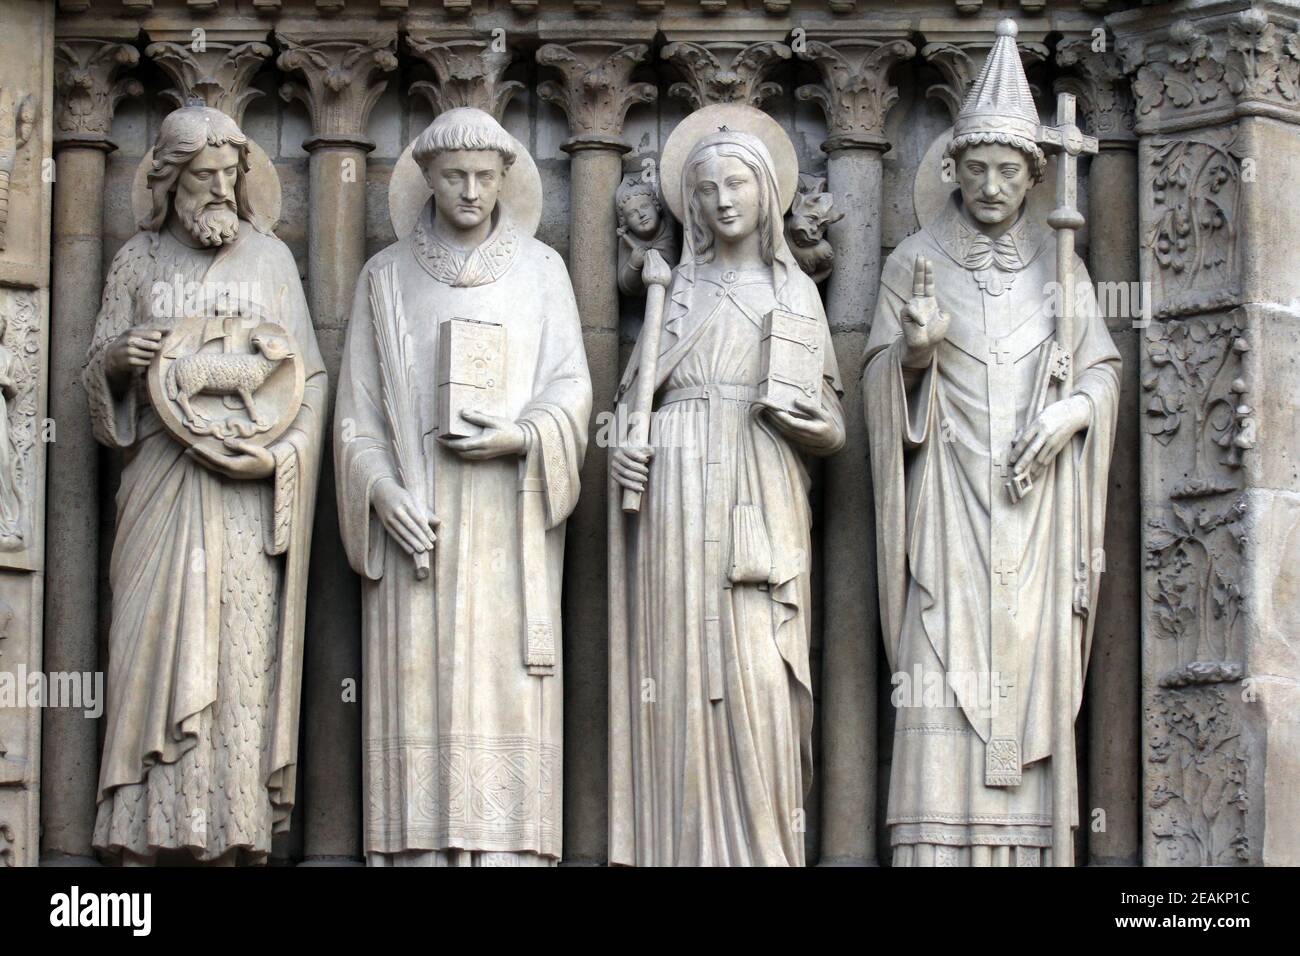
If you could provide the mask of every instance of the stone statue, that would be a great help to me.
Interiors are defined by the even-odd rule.
[[[834,266],[834,250],[826,234],[829,226],[844,218],[845,213],[834,208],[834,197],[826,190],[826,176],[800,173],[799,185],[792,208],[786,219],[786,238],[792,252],[800,266],[819,284],[829,278]]]
[[[511,180],[534,169],[519,144],[486,111],[458,107],[441,114],[416,140],[412,153],[433,193],[410,234],[371,259],[360,277],[348,330],[336,411],[336,468],[341,531],[350,562],[363,579],[364,848],[370,865],[554,865],[562,852],[562,720],[561,587],[566,519],[576,504],[591,406],[591,387],[573,291],[561,256],[536,239],[511,199],[540,185]]]
[[[650,165],[645,169],[627,174],[616,191],[618,247],[618,282],[620,291],[627,296],[641,296],[646,292],[642,276],[646,250],[655,249],[668,263],[676,259],[677,245],[671,219],[664,215],[653,174],[653,162],[646,160]],[[645,178],[647,171],[651,171],[650,179]]]
[[[610,576],[611,600],[611,863],[629,865],[804,865],[804,799],[810,784],[812,701],[809,656],[811,597],[809,480],[801,455],[832,455],[845,441],[840,385],[830,333],[815,283],[797,264],[784,237],[783,214],[793,198],[797,169],[790,140],[771,118],[748,106],[726,105],[698,110],[677,127],[664,151],[663,195],[684,226],[684,248],[678,268],[645,278],[668,286],[661,332],[649,316],[618,391],[620,403],[651,373],[656,410],[651,444],[623,443],[611,456]],[[780,403],[771,384],[788,377],[768,353],[786,354],[776,339],[786,327],[804,330],[798,352],[816,357],[816,369],[794,400]],[[626,520],[618,505],[623,489],[642,494],[639,514]],[[659,346],[643,356],[651,329]]]
[[[1047,865],[1052,854],[1053,770],[1061,769],[1075,793],[1073,753],[1056,769],[1054,717],[1071,727],[1080,704],[1098,591],[1107,476],[1116,424],[1120,363],[1081,259],[1071,258],[1078,293],[1072,341],[1059,341],[1056,260],[1050,231],[1025,211],[1026,194],[1045,172],[1042,129],[1015,45],[1015,23],[1005,19],[986,63],[959,113],[948,150],[960,189],[936,218],[900,244],[884,266],[880,295],[866,353],[864,397],[875,489],[881,618],[897,713],[887,818],[895,865]],[[1061,809],[1077,827],[1077,798]]]
[[[267,230],[249,198],[250,141],[231,118],[216,109],[187,105],[162,121],[148,177],[151,213],[112,261],[83,377],[97,439],[125,453],[110,574],[113,597],[105,736],[94,844],[132,864],[159,862],[179,853],[207,863],[264,862],[274,832],[287,831],[294,798],[307,565],[327,382],[294,259],[285,244]],[[221,437],[172,430],[176,411],[155,388],[161,364],[186,351],[233,360],[232,352],[248,353],[250,336],[268,322],[294,342],[291,381],[254,385],[256,399],[279,414],[276,428],[255,435],[235,427],[243,411],[206,395],[209,412],[232,425]]]

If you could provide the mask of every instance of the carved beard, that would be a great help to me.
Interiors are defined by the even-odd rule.
[[[175,202],[175,211],[183,227],[189,235],[204,246],[214,247],[233,240],[238,235],[239,223],[236,205],[233,201],[217,205],[206,204],[199,206],[178,193]]]

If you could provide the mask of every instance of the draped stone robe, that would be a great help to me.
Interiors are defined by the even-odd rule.
[[[235,240],[216,248],[192,249],[167,232],[139,232],[122,247],[111,265],[83,377],[97,440],[125,452],[110,573],[113,598],[107,682],[106,730],[94,842],[100,849],[150,855],[160,850],[189,849],[198,860],[210,861],[237,847],[255,862],[269,854],[272,832],[287,831],[294,799],[307,565],[323,424],[326,378],[293,256],[283,242],[244,221]],[[290,331],[298,343],[307,376],[303,404],[289,430],[269,447],[277,464],[272,478],[229,480],[197,462],[164,428],[148,397],[144,376],[136,376],[123,396],[113,394],[105,372],[106,348],[130,327],[168,328],[185,303],[174,300],[167,315],[157,290],[181,283],[237,283],[256,311]]]
[[[1005,488],[1010,445],[1031,420],[1030,402],[1040,359],[1055,339],[1056,319],[1049,292],[1056,279],[1052,232],[1024,218],[993,243],[965,221],[957,194],[933,223],[904,241],[887,261],[867,352],[864,395],[876,497],[882,625],[888,660],[895,677],[896,726],[887,818],[896,865],[1037,865],[1046,861],[1051,839],[1052,708],[1069,706],[1072,718],[1080,705],[1097,595],[1108,470],[1117,411],[1119,356],[1101,318],[1083,261],[1073,264],[1080,293],[1075,319],[1073,389],[1090,403],[1091,420],[1016,503]],[[925,370],[904,370],[901,310],[911,296],[913,265],[918,253],[932,260],[939,308],[951,314],[950,331]],[[1051,641],[1069,627],[1070,701],[1054,701]],[[1056,497],[1058,469],[1068,462],[1076,471],[1071,527],[1057,527]],[[1057,536],[1071,534],[1075,568],[1058,568]],[[989,785],[985,764],[991,758],[1017,785]],[[1053,384],[1047,403],[1063,397]]]
[[[364,846],[372,865],[537,863],[559,860],[562,848],[562,678],[560,610],[565,522],[576,503],[591,404],[591,388],[573,291],[561,257],[544,244],[519,232],[499,207],[490,236],[466,257],[438,241],[432,232],[432,199],[412,234],[372,258],[360,277],[349,325],[336,411],[336,469],[342,534],[349,560],[363,579]],[[396,264],[420,389],[416,404],[431,507],[440,519],[429,578],[416,580],[413,559],[386,531],[372,506],[375,483],[398,474],[382,403],[379,362],[368,290],[371,272]],[[452,316],[502,324],[506,334],[505,416],[522,424],[530,437],[528,453],[469,462],[434,438],[439,322]],[[548,621],[554,641],[552,665],[528,665],[529,631]]]
[[[779,306],[822,322],[823,383],[817,400],[843,435],[838,368],[817,287],[795,264],[782,240],[776,239],[778,263],[706,279],[689,261],[689,246],[670,286],[659,363],[651,468],[639,515],[630,521],[618,510],[622,489],[611,484],[611,863],[630,865],[804,865],[802,814],[812,775],[812,691],[809,659],[811,596],[809,477],[798,449],[753,404],[762,377],[761,344],[766,313]],[[631,395],[638,374],[640,342],[620,386],[619,397]]]

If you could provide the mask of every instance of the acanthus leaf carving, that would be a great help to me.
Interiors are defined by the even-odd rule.
[[[441,41],[434,38],[411,35],[407,39],[408,48],[430,66],[436,77],[436,82],[420,81],[411,85],[410,92],[425,97],[436,115],[453,108],[472,107],[487,111],[500,122],[509,101],[524,86],[519,81],[504,81],[503,76],[513,60],[510,51],[494,51],[488,42],[469,39]]]
[[[144,87],[137,79],[117,76],[121,71],[138,66],[139,52],[129,44],[89,39],[67,39],[55,43],[55,123],[58,138],[62,140],[88,138],[106,140],[118,102],[128,96],[140,96]]]
[[[1058,92],[1070,92],[1076,96],[1088,130],[1103,141],[1134,141],[1134,104],[1129,82],[1119,55],[1112,49],[1095,51],[1091,37],[1062,40],[1056,48],[1056,65],[1073,71],[1075,75],[1062,77],[1056,84]]]
[[[625,44],[614,41],[590,40],[565,44],[551,43],[542,46],[536,54],[537,62],[558,72],[561,79],[544,81],[537,87],[538,96],[564,111],[574,137],[595,138],[610,141],[620,141],[627,111],[634,103],[648,103],[657,100],[658,92],[654,84],[631,81],[632,71],[648,56],[649,48],[647,44]]]
[[[310,113],[314,135],[308,146],[325,141],[339,141],[369,147],[365,133],[370,112],[388,84],[382,75],[397,70],[396,33],[384,33],[362,40],[327,38],[301,38],[277,32],[276,37],[282,48],[276,63],[285,72],[302,74],[306,83],[287,81],[280,86],[280,95],[285,101],[300,100]]]
[[[273,51],[267,44],[259,41],[235,42],[207,40],[199,50],[187,42],[161,41],[150,43],[144,52],[162,67],[177,86],[160,94],[179,109],[194,98],[201,98],[205,105],[221,110],[241,125],[248,104],[263,93],[250,85],[251,80]]]
[[[678,41],[665,46],[661,54],[662,59],[674,65],[687,79],[673,84],[668,95],[686,100],[693,110],[720,103],[740,103],[757,107],[767,100],[781,94],[781,84],[765,79],[774,68],[792,57],[791,48],[783,43],[764,41],[749,43],[741,41],[714,41],[705,43]]]
[[[831,41],[808,41],[797,55],[818,67],[823,82],[800,87],[795,91],[798,99],[817,103],[825,114],[828,127],[828,149],[843,144],[875,145],[884,148],[884,124],[890,108],[898,98],[898,88],[888,82],[888,73],[895,64],[916,55],[916,47],[910,42],[900,38],[882,40],[851,38]]]

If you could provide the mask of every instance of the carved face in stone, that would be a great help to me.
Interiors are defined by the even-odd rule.
[[[734,242],[750,235],[759,227],[760,219],[761,186],[753,170],[740,158],[709,151],[695,167],[694,201],[705,224],[717,239],[724,242]]]
[[[995,143],[974,145],[962,150],[956,164],[957,179],[966,209],[978,223],[994,226],[1015,218],[1021,207],[1033,180],[1029,158],[1021,151],[1013,147]]]
[[[458,229],[467,230],[477,227],[490,217],[496,205],[506,173],[503,157],[495,150],[450,150],[436,154],[424,167],[425,179],[433,192],[438,216]]]
[[[658,205],[652,196],[645,194],[637,194],[628,198],[621,206],[621,214],[623,225],[636,237],[642,240],[648,240],[654,237],[660,225],[660,211]]]
[[[238,146],[228,143],[221,146],[204,146],[187,164],[177,178],[174,192],[173,207],[178,220],[187,233],[204,246],[218,246],[236,237],[239,225],[235,188],[239,172],[240,157]]]

